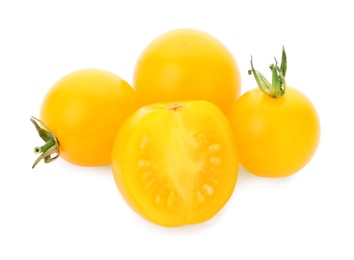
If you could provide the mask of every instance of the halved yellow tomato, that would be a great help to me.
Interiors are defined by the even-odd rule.
[[[112,167],[117,187],[129,205],[139,214],[150,221],[158,225],[171,227],[203,222],[217,214],[229,199],[234,189],[238,173],[238,159],[230,125],[222,111],[213,104],[207,101],[187,101],[189,102],[164,103],[149,105],[141,108],[132,114],[125,122],[119,130],[113,145],[112,160]]]

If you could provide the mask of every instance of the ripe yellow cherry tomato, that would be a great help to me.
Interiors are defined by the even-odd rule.
[[[158,102],[164,102],[186,100],[206,100],[215,104],[225,113],[229,111],[233,103],[239,96],[241,88],[241,81],[238,66],[231,52],[217,39],[209,34],[201,31],[190,29],[177,29],[168,32],[154,39],[145,49],[140,56],[137,62],[134,73],[133,82],[133,86],[136,90],[138,101],[140,105],[145,105]]]
[[[64,159],[74,164],[84,166],[98,166],[110,164],[112,146],[117,130],[126,118],[137,108],[135,92],[129,84],[118,76],[110,72],[99,69],[83,69],[71,73],[63,77],[50,88],[43,101],[40,112],[40,123],[44,124],[45,131],[51,132],[56,139],[59,145],[60,156]],[[49,147],[37,148],[37,152],[45,152],[42,156],[46,162],[51,160],[49,154],[44,154]]]
[[[238,150],[240,163],[246,170],[256,175],[266,177],[281,177],[290,175],[297,172],[307,164],[315,153],[319,142],[320,130],[319,118],[313,105],[307,97],[299,91],[293,88],[287,87],[286,94],[282,97],[276,98],[272,98],[265,94],[259,89],[254,89],[245,93],[236,102],[229,116],[230,121],[234,132]]]
[[[117,187],[131,208],[143,217],[156,224],[170,227],[203,222],[214,216],[225,205],[232,193],[236,183],[238,171],[238,160],[232,132],[228,121],[220,109],[210,102],[204,101],[185,101],[187,102],[153,104],[141,108],[132,114],[121,127],[114,142],[112,156],[112,167]]]
[[[320,123],[318,115],[315,108],[309,99],[301,92],[285,85],[286,59],[285,52],[283,49],[283,60],[281,69],[276,65],[272,68],[273,72],[273,80],[274,86],[267,82],[263,76],[257,71],[255,71],[252,63],[252,71],[261,87],[249,91],[242,95],[235,103],[228,117],[234,132],[240,161],[241,165],[249,172],[262,177],[281,177],[288,176],[297,172],[307,164],[313,156],[319,143],[320,137]]]

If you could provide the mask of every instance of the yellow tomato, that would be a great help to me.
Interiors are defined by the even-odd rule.
[[[251,90],[242,95],[235,103],[228,117],[234,133],[241,165],[249,172],[262,177],[281,177],[288,176],[297,172],[307,164],[313,156],[319,143],[320,137],[320,122],[316,109],[308,98],[301,92],[285,85],[286,61],[285,49],[283,49],[282,67],[280,68],[276,65],[272,65],[273,75],[273,86],[268,83],[263,76],[258,71],[254,70],[252,62],[252,69],[260,88]]]
[[[225,113],[229,111],[233,103],[240,94],[241,86],[241,81],[238,66],[231,52],[217,39],[209,34],[201,31],[190,29],[177,29],[168,32],[160,36],[151,42],[140,55],[135,68],[133,80],[133,86],[136,90],[139,105],[145,105],[158,102],[164,102],[184,100],[206,100],[215,104]]]
[[[236,184],[238,169],[238,160],[232,132],[229,123],[221,110],[211,103],[206,101],[187,101],[189,102],[165,103],[150,105],[140,108],[127,119],[120,129],[114,142],[112,156],[112,167],[116,184],[127,203],[139,214],[153,223],[164,226],[179,226],[206,221],[215,215],[224,205],[230,197]]]
[[[60,156],[64,159],[76,165],[89,166],[97,166],[110,164],[112,146],[117,130],[125,119],[137,108],[135,92],[131,86],[125,81],[116,75],[107,71],[96,69],[83,69],[71,73],[65,76],[55,83],[46,95],[41,106],[40,117],[41,120],[55,136],[59,144]]]
[[[290,175],[295,173],[305,166],[311,159],[315,152],[319,143],[320,131],[320,125],[317,113],[313,105],[307,97],[299,91],[293,88],[287,87],[286,93],[283,97],[277,98],[272,98],[265,94],[258,88],[247,92],[238,99],[229,116],[230,121],[234,132],[238,150],[240,163],[248,171],[256,175],[266,177],[281,177]]]

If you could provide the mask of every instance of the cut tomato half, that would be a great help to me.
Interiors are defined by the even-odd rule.
[[[238,171],[238,160],[230,126],[224,114],[212,103],[205,101],[190,101],[175,103],[164,103],[151,105],[141,108],[129,117],[118,132],[113,146],[112,161],[113,171],[116,183],[121,193],[130,206],[139,214],[154,223],[164,226],[178,226],[206,221],[215,215],[223,207],[230,197],[235,187]]]

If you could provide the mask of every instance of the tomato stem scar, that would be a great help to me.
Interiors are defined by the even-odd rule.
[[[184,104],[179,104],[175,103],[177,104],[171,104],[166,107],[167,110],[174,110],[172,111],[182,110],[184,108]]]
[[[284,46],[283,45],[282,52],[282,58],[280,68],[276,59],[274,58],[276,64],[270,64],[269,67],[272,73],[272,83],[268,82],[268,80],[264,77],[262,73],[254,69],[252,55],[251,58],[251,70],[247,71],[249,75],[253,74],[258,86],[262,92],[268,95],[273,98],[277,98],[281,97],[285,94],[286,88],[286,84],[285,77],[287,69],[287,58]]]
[[[46,143],[42,146],[34,148],[34,153],[36,154],[40,154],[40,155],[33,164],[32,169],[33,169],[43,158],[45,163],[49,163],[53,161],[58,158],[60,153],[59,150],[59,143],[56,137],[55,136],[42,121],[32,116],[30,119],[36,128],[37,131],[39,135],[45,142]]]

